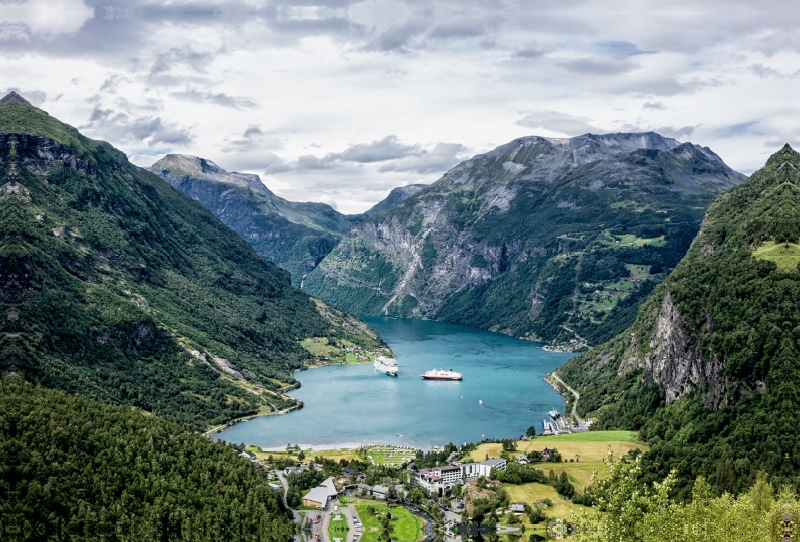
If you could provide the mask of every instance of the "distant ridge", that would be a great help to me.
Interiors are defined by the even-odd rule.
[[[33,105],[21,96],[15,91],[11,91],[4,97],[0,100],[0,104],[5,104],[14,103],[21,104],[33,107]]]

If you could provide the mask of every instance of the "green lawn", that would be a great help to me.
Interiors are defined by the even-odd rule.
[[[373,458],[376,465],[398,466],[415,457],[416,449],[399,447],[400,446],[371,446],[367,448],[367,455]]]
[[[333,542],[335,538],[345,539],[348,531],[347,522],[345,516],[340,513],[334,513],[331,517],[329,525],[329,540]]]
[[[392,537],[398,539],[398,542],[416,542],[423,537],[422,522],[418,517],[401,507],[394,507],[390,508],[384,503],[361,499],[354,499],[354,504],[359,517],[364,527],[364,532],[360,542],[376,542],[382,530],[379,517],[383,517],[388,511],[398,519],[390,522],[393,528]],[[367,511],[368,506],[375,508],[378,517],[374,516]]]
[[[382,529],[379,519],[368,512],[367,507],[372,506],[376,509],[376,513],[384,516],[388,509],[385,504],[375,502],[356,499],[355,504],[356,510],[361,521],[364,527],[364,533],[361,538],[361,542],[376,542]]]
[[[795,271],[800,260],[800,245],[792,243],[785,243],[777,244],[772,241],[765,243],[753,253],[754,258],[775,262],[781,272],[790,272]]]
[[[617,431],[591,431],[576,433],[555,435],[544,437],[535,437],[534,442],[548,443],[563,442],[610,442],[635,441],[638,437],[638,433],[634,431],[619,430]]]

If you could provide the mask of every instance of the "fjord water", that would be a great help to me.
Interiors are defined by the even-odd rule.
[[[364,317],[365,321],[375,328],[397,356],[400,376],[394,378],[378,373],[371,364],[327,366],[295,374],[303,386],[290,394],[304,401],[303,409],[284,415],[260,417],[227,429],[215,437],[228,441],[255,444],[270,449],[284,448],[289,443],[320,449],[368,444],[403,444],[427,449],[433,445],[479,441],[483,438],[501,438],[519,436],[532,424],[541,432],[542,421],[554,407],[563,412],[565,401],[542,377],[565,362],[571,355],[542,351],[541,344],[515,339],[504,335],[463,326],[411,319]],[[433,368],[451,369],[464,374],[461,382],[423,381],[419,375]]]

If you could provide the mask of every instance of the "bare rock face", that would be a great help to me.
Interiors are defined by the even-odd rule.
[[[677,400],[705,385],[707,390],[704,400],[705,407],[715,410],[721,405],[727,395],[728,381],[720,374],[725,365],[712,350],[707,359],[703,358],[698,338],[686,332],[679,309],[673,302],[668,291],[663,300],[660,312],[656,320],[649,346],[651,350],[644,358],[644,380],[662,385],[668,403]],[[708,321],[706,331],[711,332],[712,322]]]

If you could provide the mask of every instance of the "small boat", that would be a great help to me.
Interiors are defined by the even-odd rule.
[[[463,376],[461,373],[450,370],[440,370],[434,369],[428,371],[420,376],[426,380],[440,380],[461,381]]]

